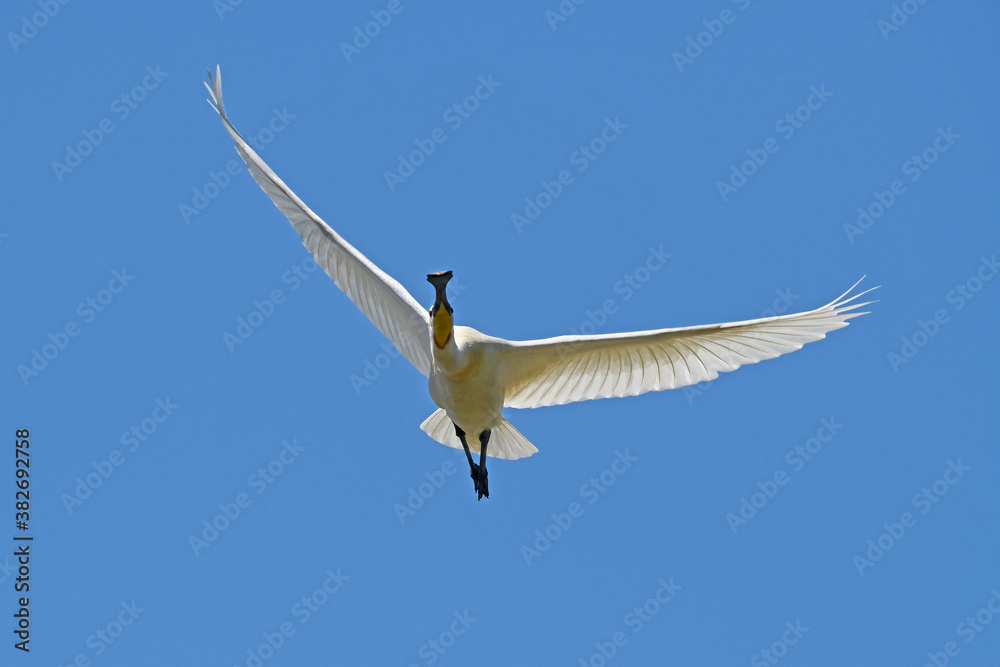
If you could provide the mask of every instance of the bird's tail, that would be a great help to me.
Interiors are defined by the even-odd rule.
[[[493,458],[512,460],[530,456],[538,451],[509,421],[503,419],[492,430],[487,451],[487,455]],[[445,445],[461,450],[463,446],[455,432],[454,425],[443,409],[438,409],[421,424],[420,428],[435,440]],[[478,444],[474,444],[473,449],[478,452]]]

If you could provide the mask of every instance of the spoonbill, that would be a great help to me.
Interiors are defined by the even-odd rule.
[[[210,100],[256,182],[289,221],[316,262],[368,318],[428,380],[429,394],[438,408],[420,426],[434,441],[465,450],[478,498],[489,497],[486,457],[517,460],[539,451],[502,415],[502,408],[533,408],[599,398],[633,396],[647,392],[678,388],[713,379],[724,372],[800,349],[804,344],[824,338],[827,332],[847,326],[847,319],[868,313],[855,310],[872,302],[855,302],[874,288],[849,296],[860,280],[838,298],[816,310],[736,322],[611,334],[562,336],[532,341],[509,341],[481,333],[470,327],[457,325],[445,291],[453,272],[444,270],[426,275],[435,290],[435,300],[428,312],[396,281],[359,252],[305,205],[246,142],[228,118],[223,102],[220,67],[214,75],[208,69]],[[475,462],[469,442],[478,443],[479,462]]]

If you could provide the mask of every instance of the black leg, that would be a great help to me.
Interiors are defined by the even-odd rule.
[[[483,496],[489,497],[488,486],[488,475],[485,461],[487,453],[488,444],[491,433],[489,429],[483,431],[480,435],[481,450],[479,468],[479,477],[476,486],[480,501]]]
[[[462,443],[464,449],[470,466],[470,475],[474,483],[474,488],[478,493],[479,487],[479,472],[480,466],[474,463],[468,443],[467,444],[466,433],[456,424],[454,424],[456,433]]]
[[[455,423],[455,431],[461,442],[467,456],[468,461],[470,465],[470,469],[475,465],[472,458],[470,450],[466,438],[466,433],[459,427]]]

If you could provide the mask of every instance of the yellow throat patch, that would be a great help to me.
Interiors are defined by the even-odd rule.
[[[435,343],[439,349],[443,349],[451,337],[453,328],[453,318],[451,313],[443,306],[438,306],[435,311],[433,318],[433,327]]]

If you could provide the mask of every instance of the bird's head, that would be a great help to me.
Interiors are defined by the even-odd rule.
[[[444,348],[452,336],[454,323],[453,316],[453,310],[448,302],[446,294],[446,287],[452,276],[452,270],[427,274],[427,280],[435,287],[436,293],[435,302],[430,311],[435,345],[440,349]]]

